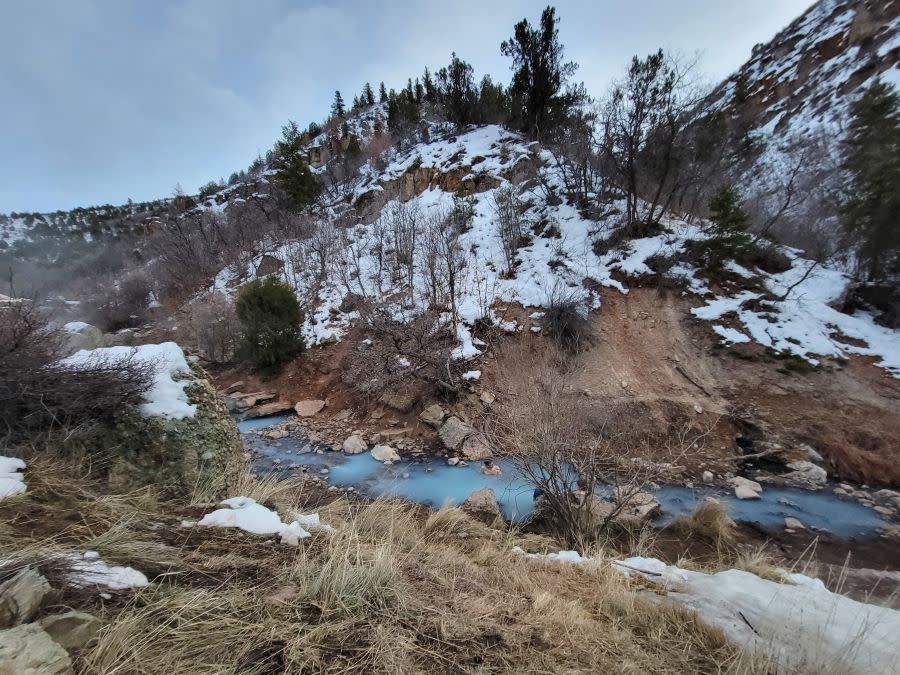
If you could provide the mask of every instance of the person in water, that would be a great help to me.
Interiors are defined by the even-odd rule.
[[[494,464],[492,460],[488,459],[483,462],[482,472],[484,475],[497,476],[502,475],[502,470],[498,465]]]

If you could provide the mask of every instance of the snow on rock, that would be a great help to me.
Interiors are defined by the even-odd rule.
[[[478,380],[481,376],[481,370],[471,370],[466,372],[462,374],[463,379],[471,381]]]
[[[131,361],[152,366],[153,372],[151,388],[144,394],[144,402],[138,408],[144,416],[156,416],[171,419],[183,419],[187,417],[193,417],[197,407],[189,402],[185,389],[193,380],[192,373],[181,349],[174,341],[133,347],[123,346],[108,347],[89,350],[81,350],[61,361],[62,365],[76,369],[104,363],[115,363]]]
[[[81,332],[86,329],[91,327],[91,325],[85,322],[79,321],[72,321],[74,322],[69,322],[63,325],[63,330],[68,333],[72,333],[76,334]]]
[[[529,559],[552,561],[580,564],[586,564],[594,561],[592,558],[584,557],[576,551],[572,550],[564,550],[547,554],[529,553],[525,552],[521,547],[516,546],[511,549],[513,553],[525,555]]]
[[[20,471],[24,471],[26,467],[25,462],[18,458],[0,456],[0,500],[13,495],[25,493],[27,488],[23,475]]]
[[[627,558],[614,566],[626,575],[638,574],[665,587],[668,592],[665,597],[695,611],[707,622],[721,629],[733,641],[753,651],[763,652],[778,661],[780,671],[793,672],[797,668],[807,672],[840,672],[852,675],[893,673],[900,644],[900,611],[858,602],[827,590],[821,581],[796,573],[784,573],[786,584],[767,580],[748,572],[733,569],[711,574],[681,569],[654,559]]]
[[[73,556],[69,567],[68,582],[73,587],[83,588],[98,586],[114,590],[121,590],[144,587],[149,584],[147,577],[141,572],[131,567],[125,566],[111,566],[104,562],[95,551],[88,551],[80,556]]]
[[[263,535],[279,534],[281,543],[288,545],[297,546],[300,540],[312,536],[304,527],[328,529],[334,529],[320,521],[318,514],[300,515],[290,523],[284,523],[277,513],[259,504],[251,498],[241,496],[224,500],[220,504],[227,507],[210,512],[197,522],[197,526],[212,527],[237,528],[252,534]]]

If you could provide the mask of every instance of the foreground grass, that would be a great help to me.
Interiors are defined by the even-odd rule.
[[[642,581],[627,581],[600,556],[596,565],[576,566],[542,562],[509,551],[516,544],[530,550],[544,550],[551,542],[541,537],[490,528],[451,507],[433,513],[389,500],[355,505],[341,499],[322,506],[322,495],[305,493],[302,482],[243,486],[283,514],[314,506],[335,531],[318,530],[298,548],[285,547],[271,540],[231,530],[179,527],[180,519],[200,516],[205,507],[185,501],[159,503],[149,490],[127,495],[102,495],[94,484],[58,463],[29,464],[29,494],[0,503],[0,556],[14,565],[36,564],[53,577],[55,557],[66,551],[95,549],[111,563],[128,564],[145,572],[153,583],[145,590],[116,593],[104,600],[96,591],[65,591],[58,602],[97,614],[108,622],[96,643],[75,656],[78,672],[99,673],[478,672],[742,673],[766,672],[765,665],[753,661],[689,612],[653,601],[641,592]],[[63,587],[57,570],[55,587]]]

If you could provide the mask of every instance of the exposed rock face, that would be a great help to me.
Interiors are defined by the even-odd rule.
[[[37,613],[46,595],[50,592],[51,588],[46,579],[33,569],[28,568],[21,571],[16,575],[0,584],[0,628],[5,628],[30,621]]]
[[[446,411],[438,404],[432,404],[423,410],[419,415],[419,419],[430,426],[438,429],[446,416]]]
[[[753,129],[759,129],[771,123],[774,127],[765,135],[775,142],[816,123],[827,124],[846,119],[850,105],[879,75],[900,64],[900,48],[895,39],[900,26],[900,6],[897,2],[858,0],[824,0],[816,3],[769,42],[754,48],[751,58],[733,75],[711,94],[712,111],[736,106],[733,93],[739,81],[743,89],[740,113],[749,116]]]
[[[297,403],[294,407],[296,413],[301,417],[311,417],[317,414],[325,407],[326,403],[324,400],[305,400]]]
[[[473,428],[455,416],[450,416],[439,429],[439,436],[446,449],[453,450],[458,450],[466,438],[474,432]]]
[[[364,439],[359,434],[355,434],[348,437],[343,443],[342,448],[345,454],[355,455],[361,453],[366,450],[367,445]]]
[[[394,448],[388,445],[375,445],[371,451],[372,457],[378,461],[383,462],[396,462],[401,460],[400,456]]]
[[[103,625],[103,621],[92,615],[84,612],[74,611],[70,611],[47,616],[41,619],[39,623],[52,639],[66,649],[81,649],[94,639]]]
[[[464,502],[461,507],[464,511],[492,521],[502,517],[496,495],[493,489],[489,487],[485,487],[470,494]]]
[[[136,411],[123,414],[99,440],[100,449],[109,459],[109,481],[112,488],[123,491],[152,484],[178,494],[203,494],[211,499],[228,497],[229,490],[244,469],[244,451],[237,428],[205,374],[198,366],[192,365],[194,380],[185,390],[191,403],[197,406],[195,415],[180,420],[141,415]]]
[[[55,641],[37,623],[27,623],[0,632],[0,672],[4,675],[67,675],[73,672],[71,660],[65,649]]]

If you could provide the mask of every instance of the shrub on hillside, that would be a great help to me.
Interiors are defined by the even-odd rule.
[[[541,323],[543,333],[555,340],[560,348],[566,353],[575,354],[585,350],[590,346],[593,338],[587,309],[579,296],[558,285],[551,292]]]
[[[66,438],[85,438],[111,423],[123,408],[139,403],[151,384],[152,373],[148,365],[126,360],[106,361],[96,360],[87,365],[71,368],[60,365],[62,336],[48,327],[47,322],[31,304],[23,305],[0,309],[0,445],[26,445],[52,432],[62,432]]]
[[[234,304],[221,292],[211,292],[191,305],[191,314],[188,324],[189,337],[191,342],[205,359],[214,363],[225,363],[231,361],[238,349],[241,337],[241,327],[237,317]]]
[[[110,283],[99,291],[93,312],[90,318],[92,323],[107,332],[111,332],[140,325],[146,318],[151,293],[154,289],[149,279],[143,273],[136,273]]]
[[[237,317],[242,325],[244,334],[240,350],[243,356],[260,369],[272,369],[277,368],[303,350],[305,346],[300,330],[304,317],[295,295],[289,286],[274,276],[269,276],[261,280],[257,279],[242,287],[235,306]]]
[[[747,231],[748,219],[741,205],[739,196],[732,186],[726,185],[710,200],[710,218],[705,230],[708,237],[699,244],[705,255],[709,267],[717,267],[730,259],[740,263],[747,263],[752,259],[755,248],[751,237]]]

